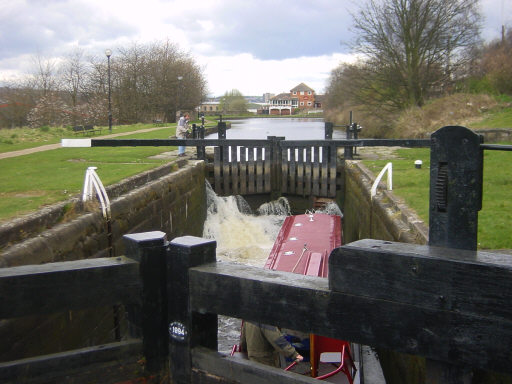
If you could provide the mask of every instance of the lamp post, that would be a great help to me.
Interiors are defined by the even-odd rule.
[[[178,113],[180,111],[179,107],[180,109],[179,103],[180,105],[180,97],[181,81],[183,78],[183,76],[177,76],[178,83],[177,84],[177,90],[176,95],[177,93],[176,111],[176,118],[179,119],[179,117],[180,117]]]
[[[109,131],[111,134],[112,130],[112,118],[111,99],[111,82],[110,61],[110,57],[112,53],[111,49],[106,49],[105,52],[108,62],[108,115]]]

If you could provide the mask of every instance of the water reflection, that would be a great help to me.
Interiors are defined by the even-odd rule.
[[[231,127],[227,132],[227,139],[265,139],[269,136],[283,136],[287,139],[292,140],[320,140],[325,138],[325,124],[323,119],[317,118],[248,118],[246,119],[229,120],[231,123]],[[335,129],[333,133],[333,139],[343,139],[346,137],[344,129]],[[204,137],[207,139],[215,139],[219,136],[215,133]]]

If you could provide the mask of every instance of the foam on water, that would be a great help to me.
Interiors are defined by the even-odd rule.
[[[217,240],[217,260],[237,262],[254,266],[263,266],[270,252],[285,217],[290,214],[289,203],[284,197],[274,202],[265,204],[257,210],[258,214],[253,214],[247,202],[240,196],[218,197],[208,183],[207,188],[207,197],[208,211],[203,233],[203,237]]]

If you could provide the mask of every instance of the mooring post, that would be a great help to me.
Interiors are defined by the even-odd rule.
[[[352,134],[353,114],[351,110],[350,112],[349,123],[346,127],[346,139],[348,140],[352,139]],[[344,159],[349,159],[349,160],[353,159],[353,147],[351,146],[345,146],[344,149]]]
[[[168,351],[166,296],[165,254],[166,234],[159,231],[123,235],[126,252],[126,256],[139,262],[139,266],[142,289],[141,305],[127,308],[129,321],[135,324],[135,330],[131,336],[143,337],[143,353],[146,360],[146,371],[151,374],[166,374]]]
[[[480,147],[483,138],[467,128],[459,126],[446,126],[433,133],[431,137],[430,186],[429,245],[471,250],[477,250],[478,212],[482,206],[483,155],[483,151]]]
[[[192,134],[193,132],[192,138],[195,139],[204,139],[204,125],[200,126],[198,126],[194,123],[193,125],[192,123]],[[205,147],[203,146],[196,146],[196,151],[197,159],[204,160],[205,158]],[[203,125],[204,123],[204,116],[203,118]]]
[[[331,122],[325,122],[324,129],[325,133],[324,136],[326,140],[331,139],[332,139],[333,134],[333,130],[334,124]]]
[[[218,130],[218,139],[226,139],[226,122],[219,121],[217,126]]]
[[[209,313],[203,314],[190,312],[189,282],[188,269],[207,263],[216,262],[216,242],[192,236],[184,236],[172,240],[167,251],[167,292],[168,302],[167,306],[168,316],[170,371],[171,379],[173,383],[191,384],[191,348],[200,345],[217,351],[217,315]]]

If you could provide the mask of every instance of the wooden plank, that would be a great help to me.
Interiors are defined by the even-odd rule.
[[[248,154],[247,155],[248,148],[246,147],[240,147],[240,192],[241,196],[246,194],[248,189],[247,186],[247,170],[248,158],[247,160]]]
[[[289,181],[288,179],[289,187],[289,193],[294,194],[296,193],[297,185],[297,177],[296,172],[297,172],[296,168],[297,161],[295,155],[296,148],[290,148],[290,155],[289,176]]]
[[[137,362],[142,356],[142,340],[130,340],[53,354],[0,363],[0,383],[47,383],[51,382],[60,383],[84,383],[99,382],[106,383],[137,378],[137,372],[141,370],[141,366]]]
[[[329,148],[329,190],[328,197],[335,197],[337,189],[336,183],[337,177],[337,147],[334,145],[330,145]]]
[[[231,194],[235,195],[239,194],[239,163],[237,159],[237,146],[230,146],[231,158],[230,166],[231,170],[231,177],[232,183],[231,181],[232,192]]]
[[[282,158],[281,159],[281,178],[282,182],[281,187],[281,192],[283,193],[287,193],[289,189],[289,181],[290,177],[289,172],[290,161],[288,159],[289,153],[291,149],[284,148],[281,153]]]
[[[315,196],[319,196],[320,192],[320,188],[319,187],[321,182],[320,177],[320,168],[319,149],[320,147],[315,146],[312,152],[312,161],[313,159],[312,168],[312,194]]]
[[[1,295],[0,318],[11,318],[29,315],[48,314],[63,310],[80,309],[122,303],[129,303],[139,300],[140,293],[139,270],[138,262],[124,257],[101,258],[14,267],[10,268],[0,268],[0,291]]]
[[[320,196],[325,197],[329,196],[328,195],[328,186],[329,180],[328,173],[329,153],[329,149],[329,146],[319,147],[317,148],[322,151],[321,169],[320,178],[321,176]]]
[[[223,156],[222,157],[222,164],[223,174],[222,178],[223,186],[223,194],[227,196],[232,194],[232,191],[230,186],[232,178],[230,171],[229,152],[229,147],[230,146],[226,145],[222,147]]]
[[[334,250],[329,259],[331,289],[346,293],[368,296],[384,300],[389,299],[439,310],[460,311],[477,316],[485,315],[506,320],[512,319],[512,258],[508,255],[492,253],[467,251],[454,249],[367,239],[354,242]],[[364,280],[366,284],[354,284]]]
[[[311,150],[312,152],[311,146],[307,146],[309,147],[306,147],[306,155],[304,167],[304,174],[305,180],[304,195],[307,196],[311,195],[312,189],[312,165],[311,158],[312,160]]]
[[[263,185],[264,170],[263,169],[263,148],[261,147],[257,147],[256,149],[257,153],[256,158],[256,192],[258,193],[262,193],[264,192]]]
[[[193,366],[195,370],[206,372],[210,375],[233,380],[236,379],[236,382],[247,384],[258,384],[262,383],[271,384],[298,384],[305,383],[309,384],[318,383],[316,379],[307,376],[299,375],[277,368],[246,360],[233,358],[222,355],[217,352],[203,348],[197,347],[192,350],[192,356]]]
[[[399,352],[422,356],[435,360],[457,365],[468,365],[478,368],[508,373],[512,373],[512,359],[509,348],[512,343],[512,320],[500,318],[491,314],[500,310],[498,305],[490,312],[466,314],[460,311],[426,307],[397,301],[392,297],[386,300],[352,294],[347,294],[329,290],[325,279],[257,268],[223,262],[194,268],[189,271],[191,309],[202,313],[214,313],[266,323],[297,330],[393,350]],[[406,266],[411,260],[406,255],[402,261]],[[389,282],[382,270],[379,279]],[[293,307],[293,316],[289,315]]]
[[[271,157],[273,156],[272,149],[270,146],[266,146],[268,147],[263,147],[265,148],[265,152],[263,164],[263,172],[264,176],[263,183],[263,192],[267,193],[272,191],[272,184],[271,180],[272,172],[271,168],[274,166],[273,161],[274,159]]]
[[[215,192],[219,195],[223,195],[222,172],[222,152],[221,147],[214,147],[214,188]]]
[[[297,174],[297,188],[296,193],[299,195],[304,195],[304,155],[305,157],[304,151],[304,147],[298,147],[298,153]]]
[[[254,147],[249,147],[249,151],[248,156],[249,154],[248,167],[248,181],[249,179],[248,188],[248,193],[251,194],[255,194],[256,192],[256,177],[255,158]]]

